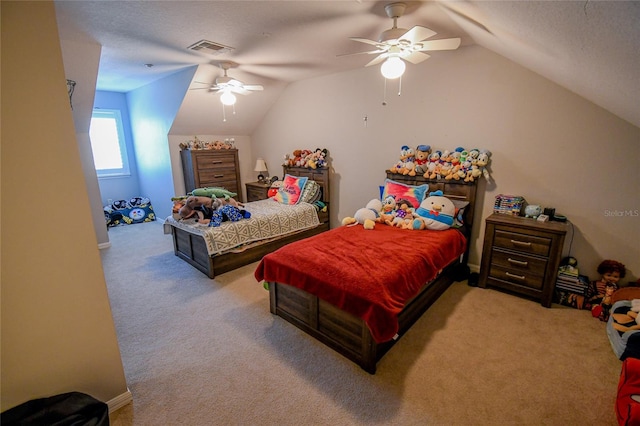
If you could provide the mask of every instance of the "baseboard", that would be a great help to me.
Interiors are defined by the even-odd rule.
[[[99,250],[100,250],[112,247],[110,242],[106,242],[104,243],[99,243],[98,246]]]
[[[480,266],[478,265],[472,264],[468,264],[468,266],[471,272],[479,273],[480,269]]]
[[[133,398],[131,392],[127,387],[127,391],[106,402],[109,408],[109,413],[113,412],[132,402]]]

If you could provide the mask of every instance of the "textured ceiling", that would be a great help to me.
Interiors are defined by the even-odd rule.
[[[55,1],[61,40],[84,40],[101,44],[102,50],[97,89],[126,92],[193,65],[202,65],[196,75],[196,80],[212,81],[223,72],[215,65],[218,61],[231,60],[239,65],[228,74],[249,84],[263,84],[265,92],[250,97],[265,96],[256,104],[251,121],[256,124],[287,83],[365,66],[369,55],[337,56],[367,50],[366,45],[348,40],[353,36],[377,39],[382,31],[391,28],[393,22],[385,15],[384,6],[389,2],[347,1],[78,1]],[[405,15],[398,20],[398,26],[408,28],[419,24],[438,32],[433,38],[462,37],[462,45],[478,44],[530,69],[597,104],[640,128],[640,1],[501,1],[413,2],[407,3]],[[202,38],[234,48],[228,52],[216,55],[190,51],[186,48]]]

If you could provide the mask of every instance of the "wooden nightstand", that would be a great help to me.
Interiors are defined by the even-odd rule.
[[[247,202],[256,201],[268,198],[268,191],[271,186],[270,182],[266,183],[260,182],[250,182],[245,184],[246,186],[247,198]]]
[[[543,306],[550,307],[552,303],[553,293],[568,224],[559,222],[539,222],[535,219],[499,214],[493,214],[486,219],[486,225],[479,284],[482,288],[495,287],[540,301]]]

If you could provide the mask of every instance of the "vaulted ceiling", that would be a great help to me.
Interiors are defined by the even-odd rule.
[[[61,40],[84,40],[102,45],[97,90],[127,92],[188,67],[199,65],[194,81],[211,82],[224,73],[217,64],[221,61],[233,61],[236,65],[228,74],[246,83],[264,85],[264,91],[243,98],[246,119],[252,129],[288,83],[362,67],[372,58],[368,55],[340,55],[368,50],[367,45],[351,41],[349,37],[377,39],[381,32],[392,27],[393,22],[385,13],[386,2],[358,0],[330,1],[186,1],[61,1],[55,1]],[[407,1],[405,14],[398,21],[398,27],[426,26],[437,33],[432,39],[461,37],[462,47],[476,44],[495,52],[563,86],[640,128],[640,1],[587,1]],[[188,47],[201,40],[207,40],[229,47],[218,52],[189,50]],[[215,96],[205,90],[188,92],[185,102],[193,103]]]

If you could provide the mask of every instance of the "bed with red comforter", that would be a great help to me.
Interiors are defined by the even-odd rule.
[[[292,243],[263,257],[255,272],[255,279],[268,282],[270,297],[270,310],[353,361],[372,374],[376,372],[376,363],[446,289],[459,275],[468,253],[468,243],[476,186],[457,182],[448,182],[439,186],[451,198],[470,202],[467,212],[468,224],[464,230],[450,229],[443,231],[413,231],[380,224],[372,230],[366,230],[361,226],[342,226],[312,237]]]

